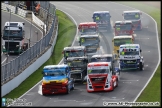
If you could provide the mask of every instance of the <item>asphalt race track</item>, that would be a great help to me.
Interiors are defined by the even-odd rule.
[[[31,27],[31,23],[30,22],[26,20],[21,17],[17,16],[19,15],[11,14],[11,22],[25,22],[24,28],[25,30],[25,42],[28,42],[27,38],[30,38],[30,27],[31,29],[31,47],[36,41],[37,43],[37,33],[36,35],[35,31],[38,31],[38,39],[39,41],[42,37],[42,33],[39,29],[32,25],[32,29]],[[10,13],[4,11],[0,11],[2,12],[1,16],[2,14],[1,26],[1,30],[2,32],[5,22],[9,21],[10,17]],[[1,63],[2,65],[6,63],[7,62],[6,57],[6,55],[2,53],[1,54]],[[10,56],[9,54],[8,62],[17,57],[19,55],[12,54]],[[1,40],[2,42],[2,37]]]
[[[135,38],[135,43],[139,43],[141,45],[142,49],[142,53],[144,57],[145,63],[145,67],[144,71],[130,71],[122,72],[120,78],[119,84],[117,88],[115,88],[115,90],[111,92],[105,92],[87,93],[86,89],[86,85],[80,84],[75,84],[75,88],[70,94],[66,95],[65,94],[57,95],[42,96],[41,93],[41,83],[39,83],[28,92],[26,93],[22,96],[19,98],[25,98],[28,102],[32,102],[33,107],[34,106],[103,106],[103,101],[110,102],[119,102],[124,101],[133,102],[139,93],[145,85],[154,71],[158,64],[160,59],[159,56],[156,28],[156,25],[152,18],[147,15],[143,12],[142,17],[143,31],[134,32],[138,35]],[[125,10],[133,10],[132,8],[111,2],[51,2],[59,9],[64,11],[74,18],[77,24],[78,24],[82,22],[92,21],[92,15],[94,11],[102,11],[106,10],[110,11],[112,23],[118,20],[122,20],[122,12]],[[101,37],[101,46],[100,48],[101,52],[99,53],[111,53],[112,51],[112,47],[113,29],[112,32],[108,33],[103,33]],[[74,41],[74,45],[78,45],[78,43]]]

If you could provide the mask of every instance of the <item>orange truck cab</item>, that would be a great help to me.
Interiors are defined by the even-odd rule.
[[[84,23],[80,23],[78,27],[79,33],[79,35],[83,35],[90,34],[95,35],[93,34],[98,34],[98,27],[96,22],[82,22]]]
[[[133,40],[134,40],[134,36],[135,38],[136,34],[134,34],[133,26],[134,28],[132,21],[116,21],[114,26],[114,30],[115,34],[114,33],[115,36],[128,35],[132,35]]]
[[[113,91],[115,88],[116,87],[118,86],[118,75],[119,75],[117,71],[116,72],[112,72],[112,69],[108,62],[91,62],[93,63],[88,63],[87,68],[87,78],[86,76],[87,84],[87,92],[102,91]]]

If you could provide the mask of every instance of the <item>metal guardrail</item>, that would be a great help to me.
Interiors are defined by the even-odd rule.
[[[51,16],[53,15],[53,19],[50,29],[49,29],[47,34],[40,40],[33,45],[27,50],[21,54],[19,56],[8,63],[1,66],[1,85],[5,84],[7,82],[15,77],[19,74],[31,64],[32,64],[33,60],[34,60],[42,54],[42,52],[46,51],[46,49],[50,46],[51,46],[50,42],[51,38],[53,35],[54,30],[55,26],[55,21],[57,21],[57,17],[55,17],[55,12],[52,13],[54,14],[50,13],[50,17]],[[52,4],[50,4],[51,8],[55,10],[56,9],[54,5]],[[45,9],[44,11],[46,11]]]

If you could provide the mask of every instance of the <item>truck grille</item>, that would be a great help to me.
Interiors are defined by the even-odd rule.
[[[134,21],[136,22],[132,22],[134,26],[135,25],[139,24],[139,21]]]
[[[81,73],[74,73],[76,74],[71,74],[71,78],[76,79],[83,79],[81,77]]]
[[[46,84],[46,87],[53,88],[62,88],[62,83],[59,83],[51,82],[48,84]]]
[[[7,51],[9,49],[10,51],[13,50],[11,51],[17,50],[20,48],[15,46],[20,44],[18,43],[20,42],[5,42],[5,47]],[[8,47],[9,47],[10,48],[8,48]]]
[[[124,63],[127,64],[134,64],[138,61],[136,60],[124,60]]]
[[[99,78],[91,78],[92,83],[104,83],[106,79],[106,77],[103,77]]]

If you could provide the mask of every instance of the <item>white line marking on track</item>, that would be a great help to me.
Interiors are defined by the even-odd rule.
[[[157,23],[150,15],[142,11],[140,12],[144,13],[152,19],[155,23],[156,33],[157,39],[157,43],[158,49],[159,57],[157,65],[152,74],[148,80],[147,82],[139,93],[135,98],[133,102],[137,102],[136,101],[146,87],[147,86],[154,75],[159,65],[161,60],[161,58],[160,54],[161,56],[160,51],[159,38],[158,34]],[[129,8],[136,9],[129,6],[124,5],[119,3],[112,2],[112,3],[124,6]]]

